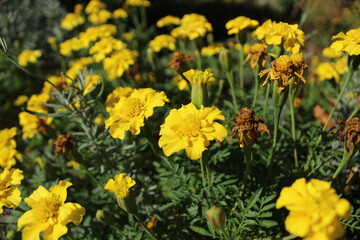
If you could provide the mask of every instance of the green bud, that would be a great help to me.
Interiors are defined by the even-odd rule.
[[[112,214],[109,212],[105,210],[97,210],[96,215],[96,219],[103,223],[103,224],[108,225],[112,224],[113,220]]]
[[[223,49],[219,54],[219,58],[221,65],[222,66],[224,70],[228,72],[232,70],[232,59],[230,51],[227,49]]]
[[[221,208],[214,206],[213,206],[205,212],[205,216],[208,221],[212,227],[217,228],[224,228],[226,219],[226,215],[225,211]]]
[[[137,212],[137,208],[136,204],[135,199],[130,191],[129,194],[127,197],[123,198],[117,198],[117,202],[120,207],[127,212],[131,214],[135,214]]]

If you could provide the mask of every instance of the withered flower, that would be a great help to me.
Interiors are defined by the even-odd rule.
[[[274,57],[277,55],[270,53],[268,53],[267,50],[267,45],[262,43],[256,43],[250,47],[250,51],[245,60],[244,61],[245,64],[249,59],[251,68],[255,68],[259,63],[259,66],[264,67],[266,63],[266,59],[265,58],[266,56],[270,56]]]
[[[245,107],[241,109],[239,115],[238,113],[236,118],[232,118],[233,124],[233,128],[230,136],[229,143],[230,143],[233,137],[237,134],[239,143],[241,148],[251,148],[253,144],[258,142],[258,136],[262,133],[266,133],[270,136],[270,133],[266,125],[259,116],[256,115],[254,111]]]
[[[181,74],[184,72],[189,70],[190,69],[186,62],[195,60],[195,55],[193,54],[187,54],[180,51],[176,51],[174,52],[169,64],[169,67],[175,71],[176,73]]]
[[[263,77],[266,73],[268,75],[261,87],[263,87],[268,83],[269,79],[273,81],[278,80],[278,93],[281,94],[290,83],[290,80],[293,76],[294,80],[294,87],[298,87],[300,85],[300,81],[306,83],[306,81],[302,75],[307,68],[307,64],[304,64],[304,57],[300,53],[290,56],[286,55],[282,55],[277,59],[272,62],[272,67],[261,71],[258,76]]]
[[[355,154],[358,149],[359,149],[360,145],[360,119],[356,117],[354,117],[347,121],[343,121],[339,119],[338,120],[338,124],[343,125],[344,129],[340,132],[340,137],[344,137],[345,146],[345,150],[349,153]]]
[[[53,144],[55,148],[54,150],[54,154],[56,155],[63,154],[70,154],[74,152],[75,145],[75,141],[74,136],[70,134],[65,134],[67,135],[59,135],[56,140]]]

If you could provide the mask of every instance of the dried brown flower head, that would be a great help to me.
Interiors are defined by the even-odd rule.
[[[339,119],[337,123],[343,126],[344,126],[344,128],[340,133],[340,137],[344,138],[346,152],[353,152],[354,155],[359,148],[360,146],[360,119],[356,117],[354,117],[347,121],[343,121]]]
[[[70,134],[65,134],[67,135],[59,135],[56,140],[53,144],[55,148],[54,150],[54,154],[56,155],[61,154],[66,154],[73,153],[74,151],[75,145],[75,141],[74,136]]]
[[[239,115],[238,113],[236,118],[232,118],[233,124],[233,128],[230,136],[229,143],[230,143],[233,137],[237,134],[239,143],[241,148],[251,148],[253,144],[258,142],[258,136],[262,133],[266,133],[269,135],[270,133],[267,127],[264,123],[259,116],[256,115],[254,111],[245,107],[241,109]]]
[[[245,60],[244,61],[245,64],[249,59],[251,68],[255,68],[259,63],[259,66],[264,67],[266,63],[266,61],[265,57],[267,56],[271,56],[275,57],[277,55],[270,53],[268,53],[267,50],[267,45],[262,43],[256,43],[250,47],[250,51]]]
[[[169,67],[175,71],[176,73],[181,74],[186,71],[190,69],[186,62],[195,60],[195,55],[193,54],[187,54],[180,51],[175,51],[173,54],[173,55],[169,64]]]
[[[306,81],[302,76],[304,72],[307,68],[307,64],[304,64],[304,57],[299,53],[292,56],[282,55],[277,59],[272,62],[272,67],[261,71],[258,76],[262,77],[266,74],[269,74],[262,85],[263,88],[267,84],[269,80],[273,81],[278,80],[278,93],[281,94],[290,83],[290,80],[293,76],[294,80],[294,87],[298,87],[300,85],[300,81],[306,83]]]

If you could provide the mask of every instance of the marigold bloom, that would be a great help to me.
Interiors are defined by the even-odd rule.
[[[350,30],[345,34],[342,32],[332,37],[332,39],[336,39],[336,41],[329,46],[334,49],[334,50],[338,52],[340,51],[344,51],[348,53],[350,55],[360,55],[360,43],[359,39],[360,33],[360,28]]]
[[[266,133],[269,135],[270,133],[267,127],[264,123],[259,116],[256,115],[254,111],[245,107],[240,109],[240,113],[238,114],[236,118],[232,118],[233,124],[233,128],[230,136],[229,143],[236,134],[241,148],[252,148],[253,144],[258,142],[258,136],[262,133]]]
[[[268,83],[269,79],[273,81],[278,80],[278,93],[281,94],[290,83],[290,80],[293,76],[294,80],[294,87],[297,87],[301,81],[305,83],[306,81],[302,76],[307,67],[304,63],[304,59],[300,53],[290,56],[282,55],[277,59],[272,62],[272,68],[267,69],[263,70],[259,73],[260,78],[266,74],[268,75],[261,87],[263,87]]]
[[[210,83],[213,83],[215,80],[214,74],[210,68],[209,68],[204,71],[197,70],[191,69],[190,70],[183,73],[183,74],[189,81],[192,85],[202,85]]]
[[[282,22],[276,23],[275,21],[267,20],[253,32],[253,37],[256,39],[262,40],[268,45],[274,44],[275,45],[283,45],[285,51],[287,51],[293,54],[299,52],[300,45],[304,45],[304,32],[298,28],[297,24],[292,25],[287,23]]]
[[[235,34],[237,34],[244,30],[244,29],[249,28],[255,27],[259,25],[259,23],[257,20],[253,20],[244,16],[240,16],[227,22],[225,27],[228,29],[228,35]]]
[[[131,6],[144,7],[149,7],[151,4],[152,3],[148,0],[126,0],[125,3],[126,4]]]
[[[107,98],[105,103],[106,109],[106,111],[109,112],[111,108],[112,108],[119,102],[121,97],[129,97],[134,90],[133,88],[127,87],[119,87],[115,89],[107,96]]]
[[[184,39],[187,38],[191,40],[193,40],[199,37],[205,37],[206,33],[212,31],[212,27],[205,17],[205,16],[193,13],[191,14],[185,14],[181,20],[181,24],[180,26],[175,28],[171,31],[171,35],[175,37],[180,37]]]
[[[266,56],[270,56],[274,57],[277,55],[270,53],[268,53],[267,50],[267,44],[257,43],[250,47],[250,50],[245,60],[244,59],[244,63],[250,60],[250,64],[251,68],[255,68],[258,65],[262,67],[264,67],[266,63],[266,59],[265,58]]]
[[[345,199],[338,197],[335,190],[331,187],[330,183],[322,180],[312,179],[307,183],[304,177],[295,181],[292,186],[283,188],[276,203],[276,208],[286,207],[290,212],[285,221],[285,228],[291,233],[303,238],[305,240],[315,240],[319,239],[334,240],[340,238],[344,233],[344,228],[338,218],[349,218],[350,203]]]
[[[322,49],[322,55],[327,58],[334,59],[335,59],[339,58],[343,56],[343,54],[340,50],[339,52],[334,50],[333,48],[329,47]]]
[[[198,159],[202,156],[203,150],[204,152],[212,139],[220,142],[227,136],[227,131],[225,127],[214,121],[217,120],[224,120],[225,118],[221,113],[221,111],[215,107],[202,107],[198,110],[192,102],[187,105],[183,105],[180,109],[172,109],[167,117],[166,116],[165,122],[161,127],[160,134],[159,145],[163,150],[165,155],[168,156],[178,151],[185,150],[190,159],[194,160]]]
[[[123,173],[119,174],[118,174],[113,178],[115,179],[109,179],[107,183],[104,188],[105,189],[110,191],[114,193],[117,198],[125,198],[129,196],[129,189],[135,185],[136,183],[132,178],[128,176],[124,177],[125,174]]]
[[[102,9],[97,12],[95,12],[91,13],[88,17],[88,19],[92,24],[97,25],[106,23],[108,19],[112,17],[112,13],[105,9]]]
[[[179,90],[184,90],[189,88],[188,83],[184,78],[179,75],[176,76],[172,78],[172,82],[176,84],[178,86]]]
[[[22,239],[27,239],[40,240],[40,233],[44,232],[43,236],[45,240],[50,240],[58,239],[62,236],[67,233],[68,230],[66,226],[70,221],[77,225],[80,224],[85,213],[85,209],[78,203],[65,202],[67,195],[67,188],[73,184],[66,181],[60,181],[59,184],[52,187],[48,190],[41,186],[36,190],[27,198],[24,201],[32,208],[24,213],[18,220],[18,231],[24,228],[22,234]]]
[[[105,122],[105,127],[108,128],[110,127],[110,132],[111,136],[115,138],[124,139],[125,135],[125,131],[130,131],[132,134],[137,135],[140,133],[140,128],[145,125],[144,120],[152,116],[155,107],[159,107],[164,105],[165,103],[169,101],[164,92],[157,92],[150,88],[145,88],[143,89],[136,89],[127,97],[121,97],[118,103],[116,103],[114,107],[110,109],[110,116]]]
[[[121,77],[125,71],[129,69],[130,65],[134,65],[136,57],[138,56],[138,52],[127,49],[122,49],[115,52],[109,57],[105,58],[103,62],[103,66],[110,80],[114,80],[117,77]]]
[[[16,164],[16,158],[18,158],[21,156],[16,149],[16,142],[14,139],[15,135],[16,136],[17,129],[18,128],[15,127],[8,129],[7,128],[0,130],[0,167],[5,168],[9,168]]]
[[[14,103],[15,106],[20,106],[24,104],[28,101],[29,98],[25,95],[21,95],[19,96],[18,96]]]
[[[9,129],[7,128],[0,130],[0,148],[5,147],[10,147],[15,148],[16,146],[16,142],[13,138],[16,136],[17,128],[15,127],[13,127]]]
[[[22,127],[22,137],[23,139],[32,138],[36,133],[41,132],[41,133],[46,134],[47,132],[47,128],[51,123],[53,119],[52,118],[44,117],[39,117],[34,115],[27,112],[21,112],[19,115],[19,120]]]
[[[82,4],[76,4],[74,7],[74,13],[77,14],[81,14],[83,10],[83,8],[84,8]]]
[[[69,31],[80,25],[81,25],[85,22],[85,18],[79,14],[69,13],[62,19],[61,24],[61,28],[62,28]]]
[[[24,177],[21,170],[17,169],[4,169],[0,174],[0,214],[3,213],[3,207],[10,208],[15,208],[21,203],[20,190],[16,187],[21,184],[21,181]]]
[[[180,25],[181,21],[182,20],[178,17],[169,15],[167,16],[166,16],[162,18],[157,21],[156,26],[160,28],[171,25]]]
[[[320,81],[329,80],[334,79],[337,83],[341,81],[340,76],[348,71],[347,60],[348,59],[345,57],[335,60],[335,62],[323,62],[318,65],[315,71],[315,72],[318,76]]]
[[[18,62],[21,66],[25,67],[29,64],[27,63],[36,63],[38,59],[39,58],[40,58],[42,54],[40,50],[23,50],[18,57]]]
[[[161,50],[161,49],[165,48],[170,50],[173,51],[176,49],[176,44],[175,46],[176,39],[170,35],[166,34],[162,34],[157,36],[152,40],[150,41],[149,45],[151,49],[155,52],[160,52]]]
[[[96,85],[101,83],[101,76],[97,74],[90,74],[92,75],[88,75],[85,77],[84,88],[85,89],[82,89],[83,93],[82,91],[83,96],[84,96],[91,92]]]
[[[89,54],[93,55],[95,62],[99,62],[105,59],[106,56],[116,50],[120,50],[126,48],[126,44],[120,40],[116,39],[112,37],[106,37],[108,38],[103,38],[94,44],[89,50]]]
[[[105,9],[106,8],[106,4],[98,0],[91,0],[87,5],[85,9],[85,13],[89,14],[94,13],[96,13],[100,11],[101,9]]]
[[[71,79],[75,79],[77,74],[80,72],[78,71],[82,71],[88,66],[94,62],[94,59],[90,57],[81,57],[83,58],[76,59],[73,61],[72,61],[69,63],[70,67],[66,72],[66,76],[70,77]],[[65,79],[69,85],[72,81],[70,79],[67,78]]]
[[[221,43],[216,43],[212,44],[208,46],[202,48],[201,51],[201,55],[204,56],[208,57],[212,56],[221,52],[221,50],[225,49],[224,45]]]
[[[115,10],[114,10],[112,14],[113,18],[118,19],[124,19],[128,17],[128,15],[126,11],[124,10],[126,9],[120,8]]]

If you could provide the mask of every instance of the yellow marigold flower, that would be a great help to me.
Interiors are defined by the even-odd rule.
[[[131,6],[144,7],[149,7],[151,4],[152,3],[148,0],[126,0],[125,3],[126,4]]]
[[[98,125],[99,125],[99,126],[104,124],[104,120],[102,114],[97,114],[95,118],[93,120],[94,123]]]
[[[346,199],[338,197],[335,190],[331,187],[330,183],[322,180],[312,179],[307,183],[304,177],[295,181],[290,187],[286,187],[281,190],[280,196],[276,203],[276,208],[286,207],[290,212],[285,221],[285,228],[291,233],[303,238],[305,240],[325,239],[330,240],[334,240],[340,238],[345,232],[344,228],[338,218],[349,218],[350,204]]]
[[[15,165],[16,163],[16,156],[18,153],[16,149],[8,146],[4,147],[1,147],[0,150],[0,154],[1,158],[0,159],[0,167],[5,168],[3,169],[9,168]]]
[[[14,103],[15,106],[20,106],[24,104],[28,101],[28,97],[25,95],[21,95],[19,96],[18,96]]]
[[[160,134],[159,145],[163,150],[166,156],[169,156],[174,153],[184,149],[191,160],[199,159],[202,155],[203,151],[205,151],[211,140],[215,140],[220,142],[227,136],[227,131],[225,127],[213,120],[224,120],[225,118],[221,113],[221,111],[215,107],[202,107],[198,110],[192,102],[187,105],[183,105],[180,109],[172,109],[167,117],[166,116],[165,122],[161,127]]]
[[[330,47],[326,47],[328,48],[324,48],[322,52],[322,55],[327,58],[334,59],[342,57],[342,55],[343,55],[341,51],[336,51],[332,48]]]
[[[136,57],[138,56],[138,52],[127,49],[122,49],[115,52],[109,57],[105,58],[103,62],[103,66],[110,80],[114,80],[117,77],[121,77],[125,71],[129,69],[130,65],[134,65]]]
[[[185,14],[181,20],[181,26],[177,27],[171,31],[171,35],[175,37],[188,38],[191,40],[193,40],[199,37],[205,37],[206,33],[212,31],[212,26],[207,20],[205,16],[193,13],[191,14]]]
[[[343,51],[347,52],[350,55],[360,55],[360,43],[359,39],[360,33],[360,28],[356,28],[358,29],[354,29],[350,30],[345,34],[342,32],[332,37],[332,39],[336,39],[334,43],[332,43],[330,47],[334,49],[334,50],[338,52]]]
[[[106,56],[116,50],[120,50],[126,48],[126,44],[120,40],[116,39],[112,37],[106,37],[108,38],[103,38],[94,44],[89,50],[89,54],[93,55],[95,62],[99,62],[105,59]]]
[[[85,213],[85,209],[78,203],[65,202],[67,195],[67,188],[73,184],[66,181],[60,181],[59,184],[52,187],[48,190],[41,186],[36,190],[27,198],[24,201],[32,208],[24,213],[18,220],[18,231],[24,228],[22,232],[22,238],[27,239],[40,240],[40,233],[44,232],[43,236],[45,240],[55,240],[66,234],[68,230],[66,225],[70,222],[72,222],[77,225],[80,224]]]
[[[49,37],[48,39],[47,37],[47,42],[51,47],[53,49],[57,49],[57,39],[54,37]]]
[[[210,57],[216,54],[220,53],[221,50],[225,49],[224,45],[221,43],[216,43],[212,44],[208,46],[202,48],[201,51],[201,55],[206,57]]]
[[[51,123],[53,119],[52,118],[44,117],[40,117],[30,114],[27,112],[20,112],[19,117],[20,124],[22,127],[22,137],[23,139],[32,138],[36,133],[40,132],[44,134],[48,133],[47,132],[47,128]]]
[[[105,9],[106,8],[106,4],[98,0],[91,0],[88,4],[85,9],[85,13],[89,14],[98,12],[102,9]]]
[[[61,28],[65,29],[66,30],[71,30],[78,26],[83,24],[85,22],[85,18],[79,14],[69,13],[62,19],[61,24]]]
[[[249,28],[255,27],[259,25],[259,23],[257,20],[253,20],[244,16],[240,16],[227,22],[225,27],[228,29],[228,35],[235,34],[237,34],[244,30],[244,29]]]
[[[160,28],[171,25],[180,25],[181,21],[179,17],[169,15],[167,16],[166,16],[162,18],[157,21],[156,26]]]
[[[18,57],[18,61],[19,65],[23,66],[24,67],[28,65],[28,63],[36,63],[39,57],[41,57],[42,54],[40,50],[23,50]]]
[[[67,84],[71,84],[71,81],[67,78],[64,76],[56,76],[52,75],[47,78],[49,82],[51,82],[53,85],[47,82],[44,82],[44,87],[43,85],[42,93],[49,93],[53,91],[58,91],[54,88],[53,84],[54,85],[61,90],[67,89],[68,88]]]
[[[0,214],[3,213],[3,207],[16,209],[15,208],[21,203],[20,190],[16,187],[21,184],[21,181],[24,177],[21,170],[17,169],[4,169],[0,174]]]
[[[333,62],[326,62],[320,63],[317,67],[315,71],[321,81],[334,79],[337,83],[340,82],[340,75],[342,75],[348,71],[347,61],[347,57],[343,57],[343,58],[338,59]]]
[[[128,33],[123,33],[122,36],[123,39],[127,41],[131,41],[135,38],[135,34],[134,34],[130,32],[126,32]]]
[[[140,128],[145,125],[144,120],[152,116],[155,107],[163,106],[165,102],[169,102],[169,101],[164,92],[157,92],[150,88],[146,88],[142,89],[136,89],[127,97],[121,97],[118,103],[116,103],[114,107],[110,109],[109,113],[110,117],[105,121],[105,127],[108,128],[110,127],[110,132],[111,136],[115,138],[124,139],[125,135],[125,131],[130,131],[132,134],[137,135],[140,133]]]
[[[184,80],[184,78],[179,75],[176,76],[172,78],[172,82],[173,82],[178,86],[179,90],[185,90],[189,88],[188,84],[186,80]]]
[[[42,113],[46,113],[48,112],[47,108],[44,104],[48,102],[50,100],[50,96],[49,93],[43,92],[45,93],[37,94],[33,94],[30,98],[27,103],[27,109],[32,111]]]
[[[125,198],[129,196],[129,189],[135,185],[136,183],[132,178],[128,176],[124,177],[125,174],[123,173],[119,174],[118,174],[113,178],[115,179],[109,179],[107,183],[104,188],[104,189],[109,190],[109,191],[114,193],[116,197],[121,199]]]
[[[289,52],[293,54],[299,52],[300,45],[304,45],[304,32],[298,28],[297,24],[292,25],[287,23],[281,22],[278,23],[274,21],[267,20],[253,32],[253,37],[256,39],[262,40],[268,45],[274,44],[275,45],[283,45],[284,50]]]
[[[81,14],[83,10],[83,5],[81,4],[76,4],[74,7],[74,13],[77,14]]]
[[[105,104],[107,113],[108,112],[109,112],[111,108],[112,108],[119,102],[122,97],[129,97],[134,90],[133,88],[127,87],[119,87],[114,90],[108,95]]]
[[[13,139],[15,135],[16,137],[17,128],[15,127],[13,127],[9,129],[7,128],[0,130],[0,148],[5,146],[14,148],[16,147],[16,143],[14,139]]]
[[[162,34],[157,36],[152,40],[150,41],[149,45],[151,49],[155,52],[159,52],[164,48],[174,51],[176,48],[175,42],[176,42],[175,38],[173,36],[166,34]]]
[[[112,14],[113,16],[113,18],[118,19],[124,19],[128,17],[128,15],[126,11],[122,8],[120,8],[115,10],[114,10]]]
[[[204,71],[197,70],[191,69],[183,73],[183,74],[189,81],[192,85],[200,85],[204,84],[213,83],[215,80],[214,74],[210,68],[209,68]]]
[[[267,84],[269,80],[275,81],[276,79],[278,82],[278,93],[281,94],[290,83],[290,80],[293,76],[294,80],[294,87],[296,87],[300,84],[300,80],[301,81],[306,84],[306,80],[302,76],[307,67],[304,63],[304,59],[302,54],[298,53],[292,56],[282,55],[277,59],[272,62],[272,67],[266,70],[262,70],[259,74],[260,77],[262,77],[266,74],[269,74],[262,85],[263,88]]]
[[[72,160],[70,161],[65,165],[68,167],[72,167],[74,169],[79,170],[80,168],[80,164],[77,162]]]
[[[88,17],[88,19],[92,24],[97,25],[105,23],[108,19],[112,17],[112,14],[108,10],[102,9],[97,12],[95,12],[91,13]]]

